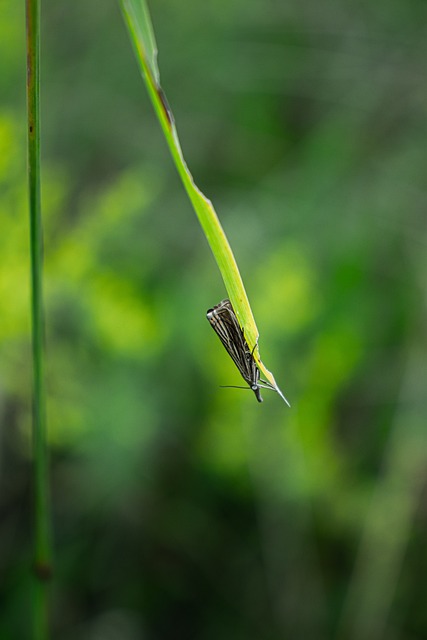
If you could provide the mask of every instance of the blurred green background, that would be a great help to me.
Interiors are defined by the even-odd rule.
[[[334,0],[242,1],[151,0],[150,7],[158,43],[162,84],[176,118],[185,157],[199,187],[213,200],[237,258],[259,328],[262,359],[292,403],[289,411],[277,395],[266,391],[261,406],[250,393],[218,388],[222,384],[241,384],[240,376],[204,317],[207,309],[226,296],[220,276],[173,166],[140,77],[117,2],[106,0],[101,6],[80,0],[70,3],[42,3],[42,135],[49,419],[55,560],[53,587],[53,638],[63,640],[140,640],[422,639],[427,637],[426,247],[427,85],[426,79],[427,5],[424,0],[379,0],[373,3]],[[30,482],[31,372],[29,329],[28,219],[26,172],[24,3],[2,0],[0,28],[0,632],[1,639],[30,638],[31,487]]]

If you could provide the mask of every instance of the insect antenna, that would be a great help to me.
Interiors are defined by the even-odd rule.
[[[253,390],[249,387],[233,385],[220,385],[220,388],[232,388],[246,390]]]

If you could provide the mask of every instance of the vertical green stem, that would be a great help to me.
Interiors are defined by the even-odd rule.
[[[49,636],[49,579],[51,572],[51,554],[48,477],[48,453],[46,439],[46,408],[44,370],[44,321],[42,280],[42,228],[40,186],[40,0],[26,0],[27,46],[27,100],[28,122],[28,168],[30,224],[32,342],[33,352],[33,483],[34,505],[34,601],[33,636],[36,640],[47,640]]]

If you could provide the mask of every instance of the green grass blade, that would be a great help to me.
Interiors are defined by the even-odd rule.
[[[160,85],[160,77],[157,65],[157,50],[148,10],[145,0],[120,0],[124,16],[148,92],[179,174],[196,213],[219,268],[229,297],[241,327],[243,328],[246,340],[263,375],[275,388],[283,399],[287,402],[277,385],[272,374],[265,367],[260,359],[258,344],[259,334],[237,264],[226,236],[211,202],[197,187],[185,162],[180,145],[173,115]]]
[[[27,42],[27,103],[28,125],[28,166],[31,264],[31,309],[33,360],[33,482],[34,508],[34,568],[35,569],[33,635],[36,640],[47,640],[49,636],[49,589],[48,580],[51,570],[50,517],[48,479],[48,458],[46,432],[46,409],[44,371],[44,330],[42,258],[42,230],[40,184],[40,0],[26,0]]]

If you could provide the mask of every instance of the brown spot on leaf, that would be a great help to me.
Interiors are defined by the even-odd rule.
[[[160,99],[162,103],[163,108],[168,121],[171,127],[174,125],[174,118],[172,112],[165,95],[161,87],[157,87],[157,92]]]
[[[44,563],[36,563],[33,567],[34,574],[39,580],[44,582],[50,580],[52,576],[53,571],[51,565]]]

